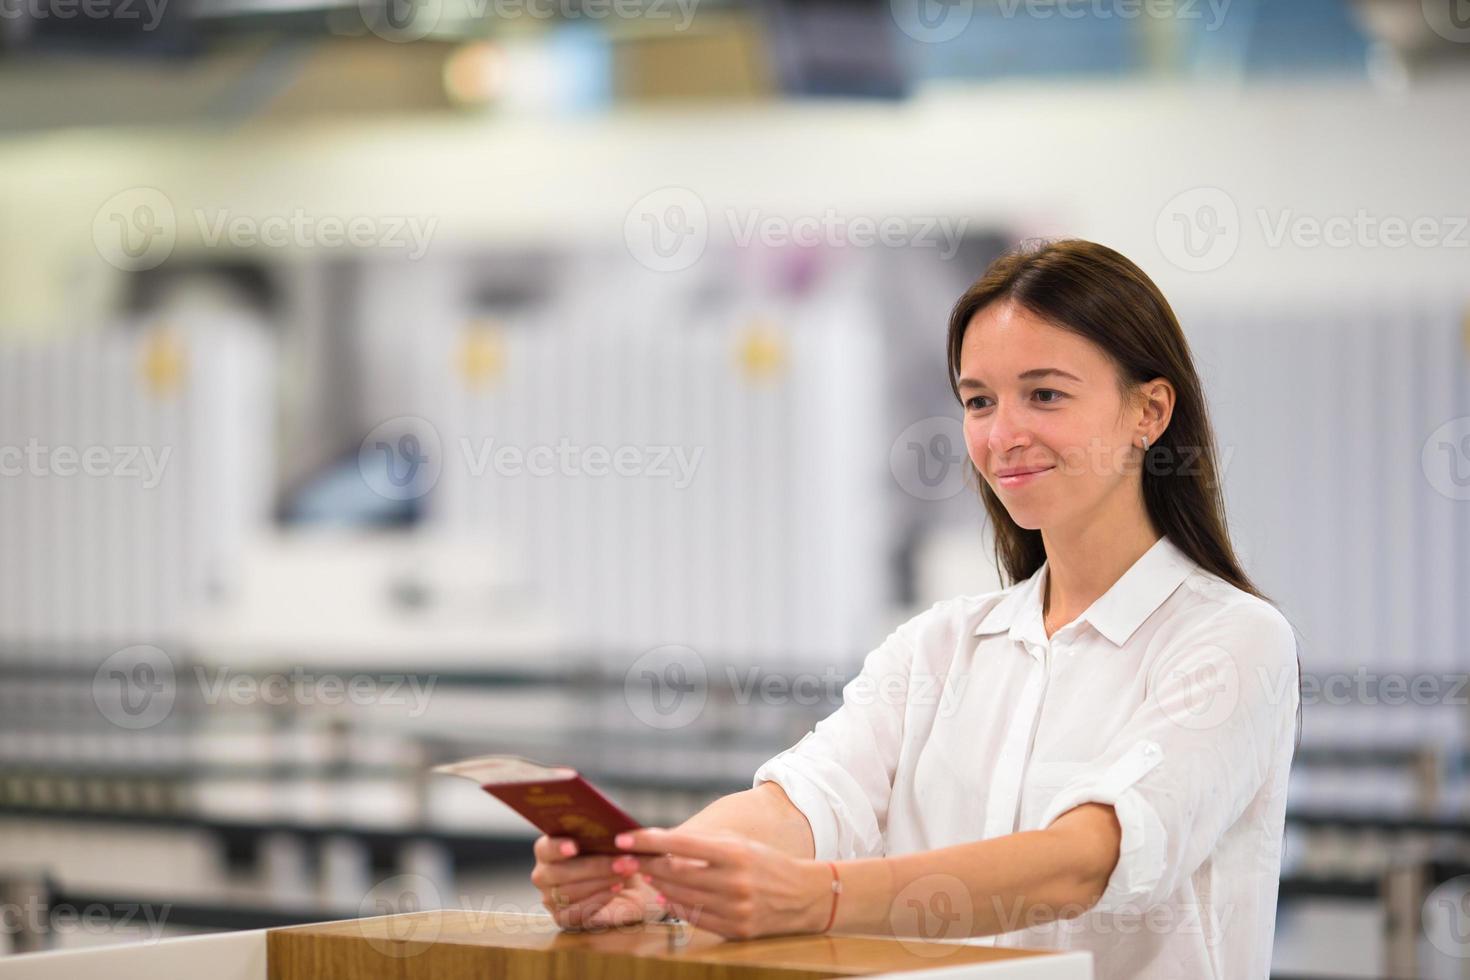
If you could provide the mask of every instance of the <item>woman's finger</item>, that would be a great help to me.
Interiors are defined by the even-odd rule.
[[[644,858],[641,864],[641,873],[652,875],[659,879],[677,881],[687,886],[713,891],[720,891],[728,882],[732,874],[731,869],[694,863],[685,859],[662,857],[660,858]]]
[[[575,860],[568,860],[553,864],[538,864],[531,874],[532,883],[539,888],[548,888],[554,885],[561,886],[590,880],[612,878],[624,878],[636,873],[641,869],[641,860],[630,855],[587,857]]]
[[[551,863],[567,860],[576,856],[580,852],[576,843],[572,838],[552,837],[543,834],[533,843],[533,855],[539,863]]]
[[[688,908],[696,908],[708,910],[718,915],[731,900],[727,894],[692,887],[671,879],[660,878],[655,875],[647,880],[650,885],[672,902],[681,904]]]
[[[615,894],[623,890],[627,886],[620,878],[601,878],[564,885],[556,885],[544,892],[553,901],[559,899],[563,907],[568,907],[603,892]]]
[[[712,932],[727,938],[745,938],[742,934],[743,929],[732,920],[721,916],[702,906],[688,906],[671,898],[669,906],[672,913],[692,926]]]
[[[745,838],[733,836],[725,839],[679,831],[673,831],[660,828],[644,828],[619,834],[615,840],[617,846],[627,851],[646,854],[673,854],[685,857],[702,859],[716,866],[732,863],[749,850],[751,842]]]
[[[550,908],[554,919],[563,928],[578,930],[596,926],[595,914],[616,897],[616,893],[605,888],[562,909]]]

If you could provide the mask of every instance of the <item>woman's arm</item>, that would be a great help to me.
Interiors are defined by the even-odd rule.
[[[1086,804],[1066,813],[1048,827],[930,851],[839,863],[843,885],[833,931],[956,939],[997,934],[1081,915],[1101,897],[1120,854],[1121,829],[1111,806]]]
[[[839,862],[841,889],[833,931],[953,940],[1001,933],[1081,914],[1102,895],[1119,854],[1121,830],[1111,807],[1091,803],[1067,812],[1047,828],[913,854]],[[619,836],[619,845],[645,851],[663,851],[705,863],[702,868],[684,862],[676,867],[669,857],[642,859],[651,884],[668,898],[671,910],[691,923],[732,938],[824,930],[832,911],[831,870],[826,862],[795,858],[751,839],[722,839],[685,832],[650,829]]]
[[[758,787],[719,798],[679,826],[677,830],[703,834],[729,832],[760,841],[777,850],[796,858],[811,859],[814,855],[814,840],[809,822],[776,782],[763,782]]]

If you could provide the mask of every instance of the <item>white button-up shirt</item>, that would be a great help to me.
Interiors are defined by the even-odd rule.
[[[1083,802],[1111,804],[1122,826],[1121,855],[1099,902],[1082,916],[1045,923],[1013,917],[1017,929],[968,942],[1092,952],[1099,980],[1239,980],[1269,976],[1282,848],[1286,794],[1299,696],[1295,632],[1277,609],[1204,570],[1163,536],[1102,597],[1048,640],[1041,615],[1047,566],[1010,589],[943,600],[902,625],[865,658],[861,673],[843,688],[843,704],[795,744],[759,767],[753,782],[776,781],[811,823],[817,859],[840,860],[919,852],[1044,827]]]

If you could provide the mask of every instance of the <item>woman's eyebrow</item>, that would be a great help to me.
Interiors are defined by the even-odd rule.
[[[1022,372],[1017,376],[1018,380],[1030,380],[1055,375],[1067,378],[1078,383],[1083,383],[1081,378],[1061,369],[1052,367],[1035,368]],[[969,378],[961,378],[958,382],[958,388],[969,388],[986,387],[985,383],[979,379]]]

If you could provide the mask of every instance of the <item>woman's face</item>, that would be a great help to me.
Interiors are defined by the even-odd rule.
[[[970,459],[1020,527],[1027,529],[1064,528],[1104,515],[1125,493],[1138,494],[1138,439],[1142,411],[1129,411],[1119,390],[1116,366],[1099,348],[1081,336],[1047,323],[1011,301],[1001,300],[975,313],[966,329],[961,348],[959,391],[964,403],[964,432]]]

